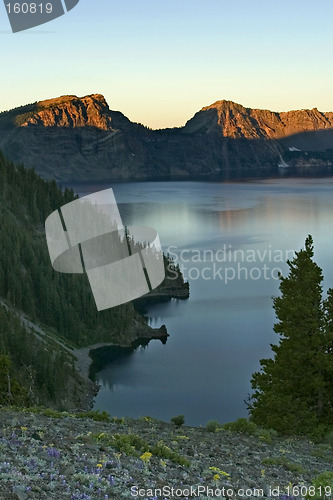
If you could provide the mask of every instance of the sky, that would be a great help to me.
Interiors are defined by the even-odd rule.
[[[104,95],[111,109],[121,111],[131,120],[155,128],[181,126],[203,107],[223,99],[233,100],[247,107],[270,109],[274,111],[317,107],[320,111],[333,111],[333,26],[333,0],[168,0],[80,0],[77,6],[65,15],[44,25],[19,33],[12,34],[4,5],[0,4],[0,110],[6,110],[23,104],[67,94],[82,96],[98,92]]]

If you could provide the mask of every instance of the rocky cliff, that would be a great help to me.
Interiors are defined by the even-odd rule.
[[[236,139],[244,138],[250,140],[256,140],[260,139],[273,140],[281,139],[296,134],[308,131],[322,130],[333,128],[333,113],[322,113],[317,109],[292,111],[279,113],[265,110],[246,108],[231,101],[222,100],[204,108],[188,121],[186,127],[188,131],[197,132],[203,129],[205,133],[217,131],[225,137]]]
[[[35,107],[30,113],[18,115],[16,123],[23,127],[27,127],[33,125],[39,125],[45,127],[65,127],[69,128],[88,127],[93,127],[100,130],[112,130],[111,119],[109,112],[109,108],[103,96],[99,94],[92,95],[81,98],[71,95],[43,101],[37,103]]]
[[[81,98],[71,95],[43,101],[0,113],[0,147],[12,160],[23,161],[28,166],[34,166],[42,176],[64,182],[69,181],[172,179],[208,178],[212,176],[229,177],[256,174],[264,175],[276,172],[280,163],[287,160],[288,165],[311,166],[331,166],[333,161],[328,150],[333,149],[333,112],[324,113],[315,109],[284,112],[280,113],[264,110],[246,108],[231,101],[222,100],[203,108],[183,127],[154,131],[128,120],[122,113],[111,110],[102,95],[95,94]]]

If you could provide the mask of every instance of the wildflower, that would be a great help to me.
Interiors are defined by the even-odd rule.
[[[60,452],[60,451],[53,447],[49,447],[47,451],[49,456],[51,457],[60,458],[61,453]]]
[[[145,463],[148,463],[149,462],[152,455],[150,452],[144,452],[146,453],[142,453],[144,454],[140,456],[141,460]]]
[[[97,466],[97,468],[101,468],[104,466],[100,463],[98,463]]]
[[[215,474],[213,478],[216,483],[220,478],[220,475],[219,474]]]
[[[144,466],[146,473],[148,469],[148,465],[152,455],[150,452],[145,452],[140,458],[142,461],[144,465]]]
[[[228,472],[223,471],[217,467],[211,466],[213,467],[209,467],[209,470],[211,470],[222,476],[229,477],[230,477],[230,474],[226,473]]]

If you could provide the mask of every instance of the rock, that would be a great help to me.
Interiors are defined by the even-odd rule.
[[[286,441],[278,436],[267,449],[257,437],[230,432],[210,433],[204,429],[185,426],[179,432],[188,439],[174,439],[178,433],[173,425],[155,420],[153,425],[149,421],[124,418],[121,425],[115,421],[97,422],[89,419],[67,418],[55,420],[36,413],[39,428],[44,434],[46,443],[54,443],[61,454],[52,463],[41,459],[47,452],[38,441],[30,440],[29,429],[26,437],[18,436],[15,450],[7,446],[11,433],[1,438],[0,457],[0,473],[1,481],[0,500],[24,500],[28,498],[35,500],[58,500],[64,498],[104,498],[107,494],[111,499],[128,498],[131,487],[153,488],[168,485],[177,488],[195,485],[215,487],[214,475],[219,471],[218,487],[227,489],[264,489],[263,500],[267,500],[270,492],[270,487],[276,488],[280,485],[280,496],[287,494],[283,488],[289,484],[309,486],[313,478],[329,468],[328,461],[313,454],[317,446],[304,438]],[[139,436],[153,447],[161,441],[180,457],[190,460],[190,467],[180,465],[177,460],[153,455],[145,468],[140,457],[143,451],[128,448],[124,439],[127,452],[114,447],[112,437],[117,434]],[[0,418],[3,426],[11,431],[11,418],[19,416],[20,424],[29,428],[27,415],[13,410],[0,410]],[[301,477],[287,469],[288,462],[301,465],[305,472]],[[283,456],[282,465],[262,463],[269,456],[278,460]],[[82,438],[88,435],[92,438],[88,448]],[[104,451],[100,451],[103,438],[95,438],[104,434],[107,438],[104,443]],[[194,448],[200,450],[194,460],[190,453]],[[199,500],[205,500],[205,496],[201,495]],[[287,447],[289,453],[282,453]],[[214,449],[214,457],[209,456]],[[19,476],[21,483],[17,484]]]
[[[111,119],[109,115],[109,108],[103,96],[99,94],[96,94],[80,98],[73,95],[63,96],[58,98],[46,100],[38,102],[34,109],[26,119],[18,117],[21,127],[27,127],[35,125],[41,125],[44,127],[67,127],[71,128],[86,127],[94,127],[100,130],[112,130]]]
[[[63,468],[62,474],[68,477],[70,477],[75,474],[76,471],[74,466],[72,465],[70,465],[70,466],[64,469]]]
[[[15,494],[19,499],[20,500],[26,500],[28,497],[28,495],[26,491],[26,486],[20,485],[15,485],[13,488],[13,494]]]
[[[40,435],[36,432],[34,432],[31,437],[34,439],[38,441],[42,441],[42,439]]]

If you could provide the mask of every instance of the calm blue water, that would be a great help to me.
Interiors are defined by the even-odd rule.
[[[193,425],[205,425],[208,420],[215,419],[224,422],[248,415],[244,401],[251,389],[250,382],[251,374],[259,368],[259,359],[271,355],[270,345],[279,339],[272,329],[274,322],[271,297],[279,293],[277,275],[278,269],[285,273],[287,269],[285,260],[304,245],[304,241],[309,232],[314,237],[316,262],[323,268],[325,279],[324,287],[333,286],[332,246],[333,178],[321,179],[286,179],[232,183],[175,182],[96,185],[87,187],[73,186],[80,195],[113,186],[123,221],[127,225],[149,225],[158,229],[163,249],[171,253],[185,268],[184,273],[190,284],[190,299],[186,301],[175,300],[150,307],[148,313],[149,322],[154,328],[166,323],[170,336],[165,346],[159,341],[151,341],[147,348],[139,348],[133,353],[114,361],[99,372],[96,377],[102,387],[95,401],[95,409],[107,410],[113,415],[134,417],[149,415],[167,421],[174,415],[184,414],[186,423]]]

